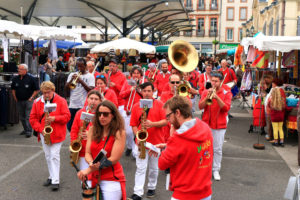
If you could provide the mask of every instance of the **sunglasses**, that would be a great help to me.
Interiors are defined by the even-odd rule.
[[[103,75],[97,75],[96,78],[105,78],[105,76]]]
[[[180,84],[180,81],[172,81],[169,83],[174,84]]]
[[[98,112],[99,117],[101,117],[102,114],[103,116],[104,117],[108,117],[111,112]]]

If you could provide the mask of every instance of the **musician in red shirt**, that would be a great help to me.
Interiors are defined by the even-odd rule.
[[[145,77],[143,77],[143,73],[142,69],[138,66],[134,66],[131,71],[130,76],[131,74],[131,79],[127,80],[123,86],[121,91],[120,93],[120,97],[125,100],[125,106],[124,108],[126,112],[126,116],[124,117],[125,121],[126,139],[127,151],[126,149],[125,155],[128,156],[130,155],[134,146],[134,136],[132,132],[132,127],[131,129],[130,122],[131,112],[134,105],[139,102],[140,99],[142,99],[142,95],[140,91],[139,85],[143,83],[143,80],[145,83]]]
[[[149,81],[154,83],[156,79],[159,72],[158,68],[156,67],[155,63],[149,63],[148,65],[148,69],[145,74],[145,75],[148,79]]]
[[[154,83],[155,90],[157,90],[157,96],[160,97],[163,89],[165,85],[169,82],[169,78],[171,74],[168,70],[168,64],[166,60],[164,59],[160,61],[161,65],[161,72],[159,73],[158,74]]]
[[[32,127],[38,134],[38,141],[42,141],[43,150],[45,154],[46,159],[48,168],[49,176],[45,183],[42,185],[47,186],[51,186],[52,191],[56,191],[59,189],[60,177],[60,151],[62,144],[65,139],[66,135],[66,126],[71,117],[66,100],[55,93],[55,87],[53,83],[49,81],[46,81],[41,84],[40,89],[43,95],[34,101],[30,115],[29,123]],[[50,133],[50,144],[45,144],[44,136],[46,134],[44,130],[45,124],[50,125],[53,129],[52,133]],[[47,113],[46,114],[44,110],[46,102],[51,103],[53,107],[56,103],[56,109]]]
[[[83,181],[86,180],[87,175],[91,174],[92,186],[95,187],[96,185],[100,187],[103,198],[100,199],[111,200],[126,200],[126,194],[125,177],[122,166],[119,161],[121,158],[124,151],[126,140],[126,136],[124,128],[124,121],[115,105],[109,101],[104,101],[97,106],[93,124],[90,128],[87,135],[87,139],[85,156],[85,160],[89,163],[89,167],[77,173],[78,178]],[[106,158],[99,162],[93,163],[98,154],[102,150],[107,151]]]
[[[176,89],[180,84],[180,79],[178,75],[174,74],[169,77],[169,85],[168,83],[169,87],[169,90],[165,91],[163,91],[161,96],[160,100],[164,103],[175,95],[176,95]]]
[[[213,141],[214,156],[213,161],[213,176],[215,180],[219,181],[221,178],[219,172],[221,168],[222,153],[222,149],[224,141],[225,134],[227,126],[227,120],[228,112],[230,109],[232,95],[230,91],[226,91],[222,86],[221,88],[221,83],[223,79],[223,75],[219,72],[211,73],[211,80],[212,86],[209,90],[205,90],[202,94],[201,99],[199,102],[199,109],[204,109],[204,114],[203,112],[202,120],[208,124],[212,131],[214,140]],[[212,101],[211,105],[207,104],[207,102],[210,98]]]
[[[206,66],[205,71],[204,73],[200,74],[199,81],[198,86],[199,84],[199,91],[200,97],[202,93],[205,89],[209,89],[211,86],[211,76],[212,66],[213,68],[212,63],[208,63]]]
[[[237,78],[236,75],[234,71],[228,67],[228,64],[226,60],[224,58],[221,62],[221,68],[218,70],[221,71],[223,73],[223,77],[225,77],[225,79],[223,83],[224,84],[226,84],[230,82],[234,82],[234,84],[235,86],[237,82]],[[226,78],[225,76],[226,74]]]
[[[153,99],[153,107],[147,110],[147,120],[144,122],[141,121],[141,117],[143,112],[143,108],[140,108],[140,103],[136,103],[133,108],[130,123],[132,127],[133,132],[136,136],[137,131],[141,129],[141,122],[147,130],[148,134],[147,142],[154,145],[164,142],[164,135],[162,127],[164,127],[167,123],[165,117],[165,113],[163,109],[163,103],[160,101],[152,98],[153,96],[154,87],[151,82],[146,82],[140,86],[142,90],[143,99]],[[147,197],[154,197],[157,183],[158,173],[158,158],[148,156],[148,149],[146,149],[146,155],[145,159],[139,158],[140,152],[137,145],[135,145],[134,152],[136,155],[136,165],[137,167],[135,176],[135,180],[134,193],[130,199],[137,200],[141,200],[142,195],[144,194],[144,188],[147,165],[149,165],[148,182],[148,188]]]

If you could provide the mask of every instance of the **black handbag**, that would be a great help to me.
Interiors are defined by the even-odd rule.
[[[34,130],[33,131],[33,135],[36,137],[38,137],[38,132]],[[40,120],[38,121],[41,122],[42,121],[42,117],[43,118],[45,113],[44,112]]]

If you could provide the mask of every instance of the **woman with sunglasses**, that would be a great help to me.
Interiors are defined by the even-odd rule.
[[[111,101],[112,102],[117,106],[118,106],[118,100],[117,96],[114,91],[114,90],[108,88],[107,85],[107,80],[104,75],[101,74],[96,77],[96,86],[94,90],[98,91],[100,94],[102,98],[101,99],[102,101],[107,100]],[[85,106],[87,106],[87,98],[84,105]],[[104,100],[103,98],[104,96]]]
[[[87,112],[93,114],[95,114],[97,106],[101,103],[101,96],[99,92],[94,90],[93,90],[88,93],[87,101],[88,105],[81,109],[76,113],[74,121],[71,130],[70,134],[71,144],[74,140],[78,139],[80,129],[83,125],[84,121],[80,118],[83,112]],[[80,134],[82,146],[81,150],[79,153],[79,169],[81,170],[85,169],[89,167],[89,165],[85,160],[84,156],[85,156],[86,143],[87,137],[87,131],[89,130],[91,123],[86,126],[86,130],[82,130]]]
[[[87,175],[91,174],[92,186],[94,187],[99,183],[104,200],[126,200],[125,176],[121,165],[119,161],[121,159],[125,146],[126,140],[126,136],[124,128],[124,121],[117,108],[111,101],[104,101],[97,106],[93,124],[88,131],[86,149],[85,158],[89,165],[87,169],[79,171],[77,175],[79,179],[83,181],[86,180]],[[107,159],[101,163],[99,162],[93,165],[93,161],[102,149],[106,151],[106,155]]]

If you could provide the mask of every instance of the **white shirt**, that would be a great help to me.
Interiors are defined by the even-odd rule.
[[[76,88],[70,91],[70,101],[69,108],[81,108],[83,107],[87,96],[87,92],[81,84],[77,82]],[[90,73],[87,73],[83,75],[82,74],[80,78],[90,87],[95,87],[95,80],[94,76]],[[79,72],[74,72],[69,74],[67,81],[68,82],[71,80],[73,75],[78,73]]]

